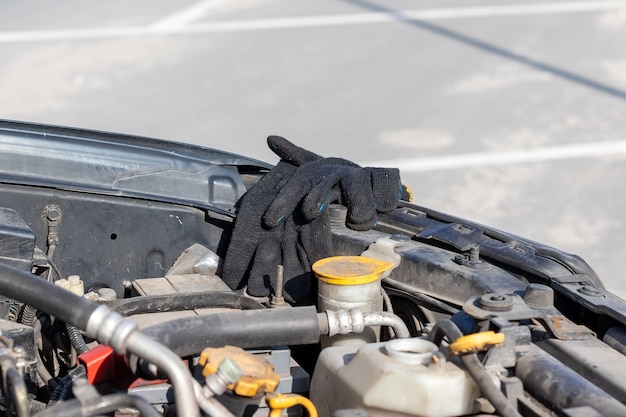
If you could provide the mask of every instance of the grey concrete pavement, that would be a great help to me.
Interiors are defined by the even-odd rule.
[[[329,1],[250,0],[176,1],[65,1],[60,5],[34,0],[6,0],[0,4],[0,117],[147,135],[216,147],[275,162],[263,139],[269,134],[280,134],[319,153],[346,157],[361,163],[403,164],[403,180],[414,189],[417,203],[497,227],[581,255],[595,268],[610,289],[626,297],[626,277],[620,261],[626,254],[626,198],[622,192],[626,166],[626,1],[535,2],[531,1]],[[471,164],[464,156],[476,154]]]

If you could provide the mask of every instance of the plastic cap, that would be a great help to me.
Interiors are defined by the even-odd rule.
[[[228,388],[238,395],[248,397],[252,397],[261,393],[271,393],[275,391],[280,381],[280,377],[274,373],[274,369],[273,365],[261,356],[249,353],[238,347],[232,346],[226,346],[219,348],[208,348],[204,349],[199,358],[199,364],[204,367],[202,374],[206,377],[216,372],[220,372],[225,379],[230,378]],[[236,374],[240,375],[235,378]]]
[[[391,262],[360,256],[337,256],[321,259],[313,264],[312,268],[318,279],[329,284],[340,285],[359,285],[374,282],[381,279],[383,273],[394,266]]]

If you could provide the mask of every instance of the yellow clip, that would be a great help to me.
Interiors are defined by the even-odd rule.
[[[289,408],[300,404],[307,412],[310,417],[319,417],[316,408],[312,402],[305,397],[295,394],[279,394],[268,396],[267,395],[266,400],[271,410],[269,417],[280,417],[283,409]]]
[[[502,333],[496,333],[492,331],[487,331],[463,336],[459,338],[449,346],[449,351],[451,355],[459,355],[476,352],[488,349],[488,348],[502,344],[505,340],[505,335]]]

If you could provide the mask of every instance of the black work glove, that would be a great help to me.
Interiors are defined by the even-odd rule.
[[[377,212],[389,211],[396,207],[400,197],[401,187],[398,169],[362,168],[349,161],[338,158],[324,158],[297,147],[280,137],[270,137],[267,144],[282,159],[271,171],[242,197],[238,216],[223,267],[223,279],[233,289],[242,288],[247,284],[247,293],[257,296],[267,296],[270,288],[274,288],[277,265],[284,265],[285,297],[290,302],[303,301],[311,295],[310,266],[316,261],[332,254],[330,225],[325,209],[329,203],[338,201],[348,207],[347,226],[357,230],[367,230],[374,226]]]
[[[256,184],[244,194],[239,203],[239,211],[222,269],[222,279],[233,289],[238,289],[248,285],[248,293],[258,296],[263,296],[268,294],[271,283],[269,279],[275,277],[277,265],[283,263],[282,249],[285,225],[273,228],[265,228],[262,223],[262,217],[268,207],[296,170],[299,165],[322,157],[292,144],[283,138],[276,136],[270,136],[267,141],[270,148],[275,152],[281,155],[282,160]],[[248,281],[248,276],[255,277]]]
[[[313,161],[301,166],[283,188],[268,208],[262,219],[267,227],[275,227],[298,208],[306,220],[312,221],[323,212],[329,203],[339,201],[348,208],[346,225],[355,230],[369,230],[376,224],[378,212],[388,212],[396,207],[401,196],[402,186],[398,169],[388,168],[363,168],[347,160],[338,158],[326,158]]]

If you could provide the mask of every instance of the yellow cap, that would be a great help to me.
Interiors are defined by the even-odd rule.
[[[384,272],[393,267],[393,263],[386,261],[369,258],[361,256],[337,256],[322,259],[314,263],[312,268],[318,279],[327,283],[338,285],[359,285],[374,282],[381,278]]]
[[[275,391],[280,381],[280,377],[274,373],[274,369],[273,365],[261,356],[249,353],[238,347],[232,346],[226,346],[219,348],[208,348],[204,349],[199,358],[199,364],[204,367],[202,373],[205,377],[215,373],[224,359],[229,358],[237,364],[243,373],[243,376],[236,382],[227,387],[238,395],[246,397],[252,397],[261,393],[271,393]]]
[[[505,335],[502,333],[496,333],[492,331],[486,331],[484,332],[476,333],[460,337],[449,346],[449,351],[451,355],[463,355],[463,354],[476,352],[488,349],[491,347],[497,346],[503,344],[505,340]]]

